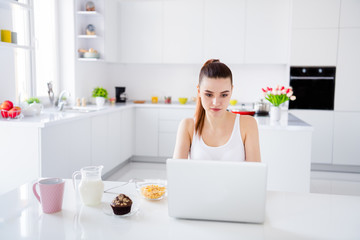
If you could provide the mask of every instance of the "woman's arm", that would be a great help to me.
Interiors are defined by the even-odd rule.
[[[241,116],[241,128],[244,132],[244,137],[243,137],[245,152],[245,161],[252,162],[261,162],[261,159],[259,141],[258,128],[256,120],[253,117],[249,116]]]
[[[183,119],[179,125],[177,135],[175,147],[173,157],[175,159],[187,159],[191,145],[192,136],[191,134],[193,130],[194,126],[194,120],[190,118],[186,119]],[[192,130],[192,131],[189,130],[193,129]]]

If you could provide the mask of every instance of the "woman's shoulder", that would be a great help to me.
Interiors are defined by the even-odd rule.
[[[256,127],[257,129],[257,123],[254,117],[253,117],[249,115],[240,115],[240,126],[246,128],[252,128]]]
[[[186,118],[182,120],[179,125],[179,131],[183,133],[184,135],[185,133],[189,136],[190,140],[191,141],[192,141],[192,137],[194,132],[194,119],[192,118]]]
[[[194,119],[192,118],[187,118],[183,119],[180,123],[181,126],[187,129],[192,128],[193,130],[194,126]]]

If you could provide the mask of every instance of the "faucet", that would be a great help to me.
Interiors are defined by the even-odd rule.
[[[62,111],[66,102],[62,100],[62,99],[66,93],[67,94],[69,98],[70,95],[70,92],[65,90],[63,90],[60,94],[58,100],[57,109],[60,111]]]

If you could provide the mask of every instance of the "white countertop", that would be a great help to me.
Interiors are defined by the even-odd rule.
[[[360,197],[339,195],[290,193],[282,192],[268,192],[266,204],[266,219],[264,224],[253,224],[175,219],[168,216],[166,196],[162,201],[149,201],[141,199],[134,195],[140,210],[130,217],[119,217],[106,215],[103,210],[103,206],[113,199],[116,195],[107,193],[103,195],[103,203],[97,207],[87,207],[80,204],[73,188],[71,180],[66,180],[63,207],[63,211],[52,214],[43,214],[40,205],[32,192],[32,184],[26,184],[13,191],[0,196],[0,239],[158,239],[208,239],[268,239],[284,240],[295,239],[360,239]],[[114,190],[118,193],[135,194],[134,186],[130,184]],[[105,182],[105,189],[122,184],[118,182]]]
[[[178,103],[166,104],[162,103],[154,104],[149,103],[139,104],[130,103],[118,103],[115,105],[106,105],[102,108],[100,110],[87,112],[80,112],[66,111],[60,112],[53,109],[44,109],[42,113],[38,116],[25,117],[21,119],[11,119],[9,120],[1,118],[0,121],[0,126],[32,127],[36,127],[41,128],[53,125],[95,116],[120,111],[129,108],[135,108],[180,109],[195,109],[195,103],[188,103],[183,105]],[[282,112],[281,120],[277,122],[271,121],[269,117],[259,117],[255,116],[259,126],[259,129],[271,129],[303,131],[312,131],[313,129],[310,125],[284,110]],[[93,105],[86,107],[93,110],[97,108]]]

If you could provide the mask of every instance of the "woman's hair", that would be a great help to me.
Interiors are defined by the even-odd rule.
[[[204,77],[213,78],[230,78],[231,84],[232,86],[233,82],[232,77],[232,73],[228,66],[227,66],[223,63],[222,63],[217,59],[211,59],[207,61],[206,61],[202,68],[201,69],[199,76],[199,82],[198,86],[199,88]],[[195,132],[200,136],[201,136],[204,124],[205,114],[205,110],[202,105],[200,96],[198,93],[195,115]]]

